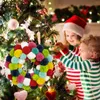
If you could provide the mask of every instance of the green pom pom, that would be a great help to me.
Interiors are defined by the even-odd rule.
[[[49,55],[49,51],[46,49],[45,48],[42,52],[45,57],[47,57]]]
[[[14,70],[18,69],[18,64],[10,63],[9,66],[10,70]]]
[[[14,49],[10,50],[10,54],[9,52],[10,56],[14,56]]]
[[[42,66],[41,64],[40,71],[41,72],[47,72],[48,70],[48,66]]]

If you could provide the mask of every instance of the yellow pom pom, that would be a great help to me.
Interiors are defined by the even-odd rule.
[[[18,64],[18,68],[22,68],[22,64]]]
[[[12,77],[12,82],[15,86],[16,85],[18,84],[17,79],[16,77]]]
[[[53,69],[54,67],[52,62],[49,62],[47,66],[48,66],[48,69]]]
[[[45,83],[45,79],[44,78],[40,78],[37,80],[37,84],[42,85]]]
[[[22,53],[22,50],[18,49],[16,51],[15,49],[14,56],[18,58],[18,56],[19,58]]]

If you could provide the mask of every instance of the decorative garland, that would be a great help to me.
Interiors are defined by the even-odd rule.
[[[6,61],[5,66],[10,69],[11,74],[7,76],[9,77],[8,78],[12,81],[13,84],[18,86],[20,88],[24,88],[22,89],[29,90],[30,88],[34,88],[33,89],[39,86],[45,85],[43,84],[52,77],[53,73],[54,67],[52,62],[53,58],[50,54],[48,50],[46,49],[41,45],[36,45],[36,43],[32,42],[26,43],[28,42],[23,42],[20,44],[16,44],[14,48],[10,51],[8,56],[6,57]],[[24,70],[25,64],[26,63],[27,65],[27,61],[30,61],[34,67],[32,71],[33,72],[26,71]]]

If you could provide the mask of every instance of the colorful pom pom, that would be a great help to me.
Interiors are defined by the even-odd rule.
[[[27,42],[22,42],[21,44],[21,48],[23,48],[29,45],[28,44]]]
[[[37,47],[36,43],[32,42],[29,42],[29,45],[30,49],[35,48]]]
[[[36,56],[36,60],[38,61],[42,61],[44,58],[43,54],[42,53],[38,53]]]
[[[25,86],[29,86],[30,85],[30,81],[31,81],[29,78],[25,78],[23,82],[23,83]]]
[[[49,59],[45,58],[40,62],[42,66],[43,65],[47,65],[49,61],[47,60]]]
[[[30,53],[29,52],[27,56],[29,59],[33,59],[37,56],[33,53],[31,52]]]
[[[15,49],[14,56],[16,57],[20,57],[21,53],[22,55],[22,50],[18,49],[16,51]]]
[[[37,47],[40,53],[41,51],[42,53],[43,49],[44,49],[42,45],[38,45]]]
[[[46,49],[45,49],[42,51],[44,56],[47,57],[49,55],[49,51]]]
[[[26,47],[23,47],[22,51],[24,51],[22,52],[26,54],[30,53],[31,49],[27,46],[25,46]]]
[[[21,46],[22,45],[17,44],[16,46],[15,44],[14,50],[21,49],[22,49]]]
[[[38,54],[39,52],[40,51],[36,48],[33,48],[32,51],[34,54]]]
[[[10,76],[8,76],[11,81],[12,79],[12,82],[13,84],[18,86],[20,88],[24,88],[22,89],[28,90],[32,88],[33,89],[37,88],[39,86],[43,85],[46,81],[50,79],[51,76],[52,78],[53,73],[53,69],[52,56],[50,55],[48,50],[46,49],[41,45],[37,45],[33,42],[28,42],[30,43],[24,42],[20,43],[22,44],[17,44],[10,52],[6,59],[6,61],[5,66],[10,69],[9,75],[11,74],[11,78]],[[27,72],[24,69],[23,71],[24,67],[24,63],[26,68],[27,66],[26,67],[28,59],[30,61],[29,66],[35,66],[35,67]]]

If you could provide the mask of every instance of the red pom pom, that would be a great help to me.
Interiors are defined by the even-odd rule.
[[[34,63],[35,65],[39,65],[41,63],[39,61],[35,61]]]
[[[47,73],[47,75],[52,77],[53,73],[53,70],[49,69]]]
[[[30,49],[28,46],[26,46],[22,49],[23,53],[27,54],[30,53],[31,50]]]
[[[36,81],[32,80],[31,79],[30,86],[34,87],[38,85],[37,84]]]
[[[10,68],[9,67],[10,62],[6,61],[5,64],[6,68]]]
[[[12,75],[10,73],[8,76],[8,79],[12,80]]]
[[[17,44],[14,48],[15,50],[18,49],[22,49],[21,46],[22,45]]]

